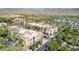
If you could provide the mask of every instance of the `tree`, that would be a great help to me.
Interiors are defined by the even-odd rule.
[[[0,23],[6,23],[11,24],[12,22],[12,20],[13,18],[8,17],[10,18],[6,17],[7,18],[3,17],[1,18],[0,19]]]
[[[50,44],[48,46],[48,50],[52,51],[56,51],[61,45],[61,44],[59,40],[52,40]]]
[[[14,34],[9,36],[9,40],[14,41],[16,41],[16,36]]]
[[[73,29],[73,28],[72,29],[70,25],[65,25],[59,29],[57,33],[55,33],[57,37],[55,38],[55,40],[52,40],[52,42],[49,44],[49,49],[51,51],[51,50],[64,50],[67,51],[67,50],[75,50],[67,46],[63,46],[61,47],[62,42],[66,42],[67,43],[67,45],[71,45],[73,48],[74,46],[79,46],[79,30]],[[60,45],[58,45],[57,41],[55,41],[55,40],[59,40],[61,42],[59,43]],[[61,43],[61,44],[60,43]]]
[[[2,37],[0,37],[0,43],[1,45],[4,41],[4,38]]]
[[[0,29],[0,50],[10,50],[8,51],[13,50],[19,50],[24,47],[24,42],[25,44],[24,40],[19,37],[18,36],[17,38],[15,34],[10,32],[10,31],[5,28],[1,28],[3,29]],[[3,42],[8,42],[6,43]],[[10,42],[15,42],[13,43]],[[17,44],[15,45],[12,44]],[[8,39],[8,40],[7,41],[7,39]],[[10,43],[11,43],[11,44],[10,45]]]

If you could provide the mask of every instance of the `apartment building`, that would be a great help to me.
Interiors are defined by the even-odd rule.
[[[21,28],[22,27],[18,27],[11,30],[14,34],[15,33],[16,36],[18,37],[18,36],[24,39],[26,43],[26,46],[29,47],[35,43],[42,40],[43,36],[44,35],[40,32],[35,31],[27,29]]]
[[[29,23],[27,24],[32,26],[32,27],[37,29],[37,30],[41,32],[47,37],[53,38],[54,35],[55,34],[53,33],[58,31],[58,27],[54,24],[52,25],[41,23]]]

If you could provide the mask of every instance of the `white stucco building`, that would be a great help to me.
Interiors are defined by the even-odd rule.
[[[37,29],[44,34],[44,36],[51,38],[53,38],[54,34],[54,32],[57,32],[58,31],[58,27],[54,24],[52,25],[41,23],[28,23],[28,24]]]
[[[26,44],[27,47],[28,45],[28,47],[41,40],[42,40],[43,34],[40,32],[35,31],[27,29],[21,28],[15,28],[11,30],[11,31],[15,33],[17,37],[19,36],[25,40]]]

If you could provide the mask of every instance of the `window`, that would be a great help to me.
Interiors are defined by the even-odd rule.
[[[49,34],[52,35],[52,33]]]
[[[35,43],[35,40],[32,41]]]
[[[35,37],[33,37],[33,42],[35,42]]]
[[[33,41],[35,38],[36,37],[33,37]]]

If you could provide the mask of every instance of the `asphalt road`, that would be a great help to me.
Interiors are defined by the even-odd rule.
[[[37,49],[37,51],[44,51],[49,48],[47,47],[50,42],[48,40],[47,42]]]

